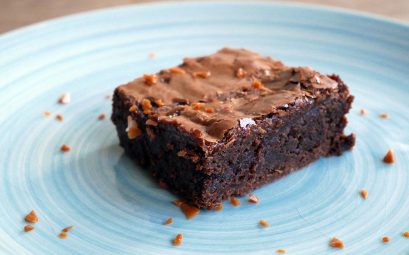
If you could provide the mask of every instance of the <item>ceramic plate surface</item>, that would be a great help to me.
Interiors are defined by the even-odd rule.
[[[139,5],[110,9],[77,15],[42,23],[2,35],[0,43],[0,254],[242,254],[275,254],[276,249],[285,249],[288,254],[372,254],[409,254],[409,239],[401,235],[409,229],[409,26],[360,14],[303,5],[256,3],[163,3],[151,5]],[[324,73],[337,73],[346,81],[356,99],[350,114],[347,132],[357,133],[357,144],[353,151],[339,157],[323,158],[305,169],[254,192],[262,201],[257,205],[249,204],[244,197],[240,208],[225,203],[222,212],[205,211],[189,222],[172,202],[176,197],[160,188],[148,174],[123,155],[113,125],[108,119],[97,120],[99,113],[111,114],[111,102],[105,98],[119,84],[124,83],[144,73],[150,73],[180,63],[183,57],[209,54],[224,46],[242,47],[281,59],[289,65],[311,66]],[[32,233],[23,232],[23,218],[31,209],[35,209],[40,219]],[[392,166],[381,163],[387,148],[394,148],[397,160]],[[334,235],[345,242],[344,250],[330,249],[328,242]],[[65,92],[71,92],[71,102],[65,106],[57,104],[58,97]],[[177,233],[184,233],[183,246],[173,248],[171,241]],[[75,225],[66,240],[56,237],[62,228],[71,225]],[[69,153],[60,153],[60,146],[65,143],[73,147]],[[272,226],[263,229],[258,226],[259,219],[266,219]],[[363,188],[369,192],[365,202],[358,193]],[[167,226],[161,225],[169,217],[174,217],[174,224]],[[55,120],[57,112],[65,117],[63,123]],[[381,243],[382,236],[389,236],[391,240],[388,244]],[[366,116],[358,115],[361,108],[369,110]],[[389,113],[389,119],[380,119],[378,114]],[[49,110],[53,115],[47,119],[41,114]],[[149,52],[154,52],[157,56],[150,59]]]

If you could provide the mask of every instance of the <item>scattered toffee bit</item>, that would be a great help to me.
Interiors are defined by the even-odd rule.
[[[51,112],[47,111],[45,111],[44,113],[43,111],[43,116],[46,117],[50,117],[51,116]]]
[[[63,115],[59,114],[57,114],[55,118],[57,119],[55,120],[61,121],[65,120],[64,119]]]
[[[202,103],[193,103],[192,106],[194,110],[200,110],[204,108],[204,104]]]
[[[104,115],[106,114],[103,113],[99,114],[98,119],[99,120],[104,120],[106,116]]]
[[[409,232],[407,231],[403,232],[402,234],[404,237],[409,238]]]
[[[286,250],[282,249],[278,249],[277,251],[276,249],[276,253],[281,253],[282,254],[286,253]]]
[[[58,103],[63,104],[68,104],[71,100],[71,98],[70,93],[65,93],[61,95],[58,100]]]
[[[204,79],[209,77],[212,74],[208,71],[197,71],[192,73],[193,77],[197,77],[202,78]]]
[[[388,119],[389,118],[389,114],[387,113],[381,113],[380,115],[379,113],[379,118],[384,119]]]
[[[388,236],[384,236],[382,239],[382,242],[385,243],[389,243],[390,242],[390,238]]]
[[[63,232],[59,233],[58,237],[62,239],[64,239],[68,237],[68,234],[66,232]]]
[[[200,209],[194,206],[192,206],[187,203],[183,203],[180,207],[183,212],[184,213],[186,218],[189,220],[193,218],[199,214],[200,213]]]
[[[174,246],[180,246],[182,244],[183,236],[180,232],[179,234],[177,234],[175,238],[172,242]]]
[[[146,121],[146,125],[151,126],[157,126],[158,124],[156,121],[149,119]]]
[[[218,204],[214,209],[216,211],[220,211],[224,208],[223,207],[222,203]]]
[[[25,224],[24,229],[25,232],[29,232],[33,230],[34,230],[34,226],[30,225],[26,225]]]
[[[142,107],[144,114],[149,114],[151,113],[152,105],[150,100],[148,99],[143,99],[142,103]]]
[[[128,116],[128,126],[126,130],[128,135],[128,138],[131,139],[131,140],[136,138],[142,134],[142,131],[139,129],[137,124],[135,120],[133,120],[131,116]]]
[[[247,74],[247,72],[242,68],[238,68],[236,71],[235,76],[236,74],[236,77],[241,79],[245,77]]]
[[[71,147],[69,145],[65,144],[63,144],[60,148],[61,151],[63,152],[67,152],[71,150]]]
[[[178,67],[172,67],[174,68],[170,68],[169,70],[171,73],[180,74],[184,74],[187,72],[183,69]]]
[[[368,193],[365,189],[361,189],[360,192],[361,197],[365,200],[367,199]]]
[[[252,203],[256,203],[255,204],[259,202],[259,198],[255,195],[253,194],[249,194],[248,197],[249,197],[248,202]]]
[[[68,232],[73,228],[73,226],[70,226],[63,228],[62,231],[63,232],[67,233]]]
[[[266,220],[262,219],[259,221],[259,225],[261,225],[263,227],[269,227],[269,224]]]
[[[129,109],[129,112],[135,112],[137,110],[137,106],[133,104]]]
[[[333,248],[337,248],[342,249],[344,248],[344,243],[342,241],[335,237],[333,237],[330,241],[329,245]]]
[[[156,74],[144,74],[143,76],[144,82],[146,85],[151,86],[157,83],[157,78]]]
[[[231,204],[234,206],[239,206],[240,205],[240,201],[236,198],[235,197],[231,197],[230,200]]]
[[[208,113],[214,113],[215,111],[215,109],[211,107],[207,107],[209,108],[205,108],[205,111]]]
[[[261,81],[257,79],[254,79],[252,83],[252,87],[256,89],[259,89],[263,87],[263,85]]]
[[[392,149],[389,149],[383,159],[383,162],[388,164],[392,164],[395,163],[396,159],[395,160],[395,156]]]
[[[168,225],[173,223],[173,218],[168,218],[167,220],[163,222],[163,225]]]
[[[362,108],[360,111],[360,115],[367,115],[368,113],[367,109]]]
[[[155,102],[158,107],[160,107],[164,106],[164,104],[162,100],[160,99],[156,99]]]
[[[33,209],[30,213],[25,216],[25,221],[29,223],[37,223],[39,219],[38,218],[34,210]]]

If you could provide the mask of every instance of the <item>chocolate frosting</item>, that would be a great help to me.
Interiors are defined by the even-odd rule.
[[[216,142],[223,138],[226,131],[239,125],[241,119],[253,119],[274,112],[281,107],[288,107],[288,105],[307,98],[313,99],[320,95],[320,90],[336,90],[338,86],[337,82],[307,67],[288,67],[281,62],[244,49],[236,49],[224,48],[210,56],[194,58],[185,58],[177,72],[168,69],[156,74],[157,80],[155,84],[148,85],[143,77],[137,79],[127,84],[120,86],[119,90],[126,95],[133,97],[138,103],[147,98],[153,102],[157,99],[162,100],[163,106],[154,105],[151,114],[158,116],[158,122],[174,121],[187,131],[200,130],[202,138],[210,142]],[[261,82],[261,86],[255,86],[255,82]],[[204,72],[207,75],[196,75]],[[239,70],[245,72],[238,75]]]

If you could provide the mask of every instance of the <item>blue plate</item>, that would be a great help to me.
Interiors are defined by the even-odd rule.
[[[285,249],[288,254],[395,254],[408,254],[409,239],[402,236],[402,231],[409,231],[409,26],[361,14],[304,5],[257,3],[163,3],[122,7],[77,15],[42,23],[0,36],[0,254],[274,254],[277,249]],[[249,204],[244,197],[239,208],[226,203],[222,212],[205,211],[189,222],[171,202],[176,197],[159,187],[146,172],[142,171],[123,155],[113,125],[108,119],[97,120],[99,113],[111,114],[111,102],[105,98],[118,85],[145,73],[149,73],[180,63],[183,57],[209,54],[224,46],[242,47],[281,59],[291,65],[309,65],[325,73],[337,73],[346,81],[356,98],[349,119],[348,132],[357,133],[357,143],[354,150],[341,156],[322,159],[303,170],[254,192],[262,201],[257,205]],[[24,216],[34,208],[40,219],[31,233],[22,232]],[[389,147],[394,149],[397,160],[392,166],[381,162]],[[329,247],[328,242],[334,235],[345,242],[345,249],[337,250]],[[56,104],[57,99],[63,92],[70,92],[73,100],[67,105]],[[171,241],[177,233],[184,233],[183,246],[173,247]],[[74,224],[66,239],[57,238],[61,229]],[[266,229],[258,226],[259,219],[266,219],[272,225]],[[71,152],[61,153],[60,146],[65,143],[72,147]],[[368,198],[364,201],[358,193],[363,188],[368,191]],[[53,118],[58,112],[66,118],[62,123]],[[175,218],[173,225],[161,225],[169,217]],[[390,119],[382,119],[377,116],[384,111],[390,115]],[[384,235],[392,239],[388,244],[381,243]],[[41,115],[43,111],[53,112],[49,119]],[[369,110],[366,116],[358,115],[361,108]],[[157,53],[155,58],[148,57],[150,52]]]

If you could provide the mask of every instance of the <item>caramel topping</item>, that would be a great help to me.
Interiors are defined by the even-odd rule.
[[[216,211],[220,211],[224,208],[223,207],[222,203],[218,204],[214,209]]]
[[[193,218],[199,214],[200,213],[200,209],[196,207],[192,206],[187,203],[183,203],[180,207],[183,212],[184,213],[186,218],[189,220]]]
[[[24,230],[25,232],[29,232],[33,230],[34,230],[34,226],[30,225],[26,225],[25,227],[24,225]]]
[[[34,210],[33,209],[30,213],[25,216],[25,221],[29,223],[37,223],[39,219],[38,218]]]
[[[395,163],[395,160],[396,162],[395,156],[392,149],[389,149],[383,159],[383,162],[389,164]]]
[[[407,231],[403,232],[402,234],[404,237],[409,238],[409,232]]]
[[[64,228],[63,227],[62,232],[69,232],[73,227],[74,226],[69,226]]]
[[[146,85],[151,86],[156,84],[157,82],[157,75],[155,74],[144,74],[143,76],[144,82]]]
[[[246,77],[247,73],[243,68],[239,68],[237,69],[235,74],[237,78],[241,79],[245,77]]]
[[[362,189],[360,192],[361,197],[365,200],[367,199],[368,193],[365,189]]]
[[[63,232],[59,233],[58,237],[62,239],[64,239],[68,237],[68,234],[66,232]]]
[[[183,236],[180,232],[179,235],[178,233],[173,241],[173,245],[176,246],[180,246],[182,244]]]
[[[173,223],[173,218],[168,218],[167,220],[162,223],[165,225],[169,225]]]
[[[211,107],[207,107],[206,109],[205,107],[205,111],[208,113],[214,113],[215,111],[215,109]]]
[[[275,253],[282,253],[283,254],[287,252],[283,249],[279,249],[275,251],[277,252]]]
[[[71,150],[71,147],[69,145],[65,144],[63,144],[60,148],[61,151],[63,152],[67,152]]]
[[[156,99],[155,102],[158,107],[160,107],[164,106],[164,104],[162,100],[160,99]]]
[[[43,116],[47,117],[51,116],[51,112],[47,111],[44,111],[46,112],[43,112]]]
[[[252,203],[256,203],[255,204],[259,202],[259,200],[257,196],[253,194],[249,194],[248,196],[249,198],[248,202]]]
[[[211,73],[208,71],[196,71],[192,73],[193,77],[197,77],[205,79],[209,77],[210,77]]]
[[[178,67],[173,67],[168,70],[172,73],[179,74],[184,74],[187,72],[183,69]]]
[[[132,127],[128,129],[128,138],[132,140],[133,139],[137,138],[138,137],[142,134],[142,132],[139,128],[133,127]]]
[[[147,99],[143,99],[142,104],[142,109],[145,115],[146,114],[150,114],[151,112],[152,107],[151,102],[151,101]]]
[[[204,104],[202,103],[193,103],[192,106],[194,110],[200,110],[204,108]]]
[[[390,242],[390,238],[388,236],[384,236],[382,239],[382,242],[385,243],[386,243]]]
[[[342,249],[344,248],[344,243],[342,241],[335,237],[333,237],[330,241],[329,245],[333,248],[337,248]]]
[[[137,106],[133,104],[129,109],[129,112],[136,112],[137,108]]]
[[[259,221],[259,225],[261,225],[263,227],[268,227],[269,225],[269,224],[265,219],[264,221],[263,219]]]
[[[254,79],[252,83],[252,87],[256,89],[259,89],[263,87],[263,85],[261,81],[257,79]]]
[[[240,205],[240,201],[236,198],[235,197],[231,197],[230,200],[231,204],[234,206],[239,206]]]

